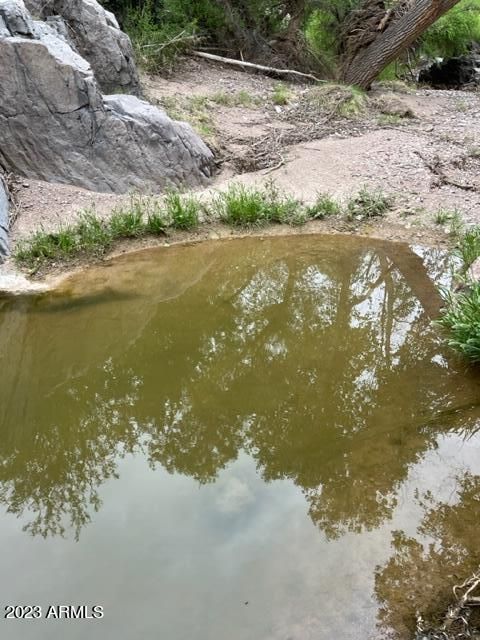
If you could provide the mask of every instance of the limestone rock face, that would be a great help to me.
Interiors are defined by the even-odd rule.
[[[33,16],[45,20],[49,23],[63,21],[65,34],[73,48],[90,63],[102,92],[109,93],[120,91],[137,95],[140,93],[140,84],[134,61],[133,49],[129,37],[121,31],[114,14],[105,10],[96,0],[26,0],[26,6]]]
[[[102,96],[89,62],[72,49],[56,25],[33,20],[21,0],[0,0],[0,99],[0,165],[6,169],[24,176],[48,181],[72,184],[93,190],[122,193],[134,188],[157,191],[167,186],[201,185],[211,173],[213,154],[188,125],[172,121],[166,114],[134,96],[122,95]]]
[[[0,264],[8,254],[8,244],[9,198],[8,198],[6,185],[2,176],[0,174]]]

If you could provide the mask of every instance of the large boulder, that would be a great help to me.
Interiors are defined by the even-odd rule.
[[[437,88],[460,88],[469,85],[476,85],[480,84],[480,55],[474,52],[466,55],[450,58],[434,63],[426,69],[422,70],[419,75],[419,82],[425,83]]]
[[[134,60],[132,45],[128,36],[120,30],[118,23],[113,13],[107,11],[95,0],[25,0],[25,5],[33,16],[54,24],[57,29],[60,20],[65,24],[64,32],[71,46],[90,63],[101,90],[105,93],[122,92],[138,95],[140,91],[140,83]]]
[[[0,174],[0,264],[8,254],[8,247],[9,211],[9,203],[8,192],[4,178]]]
[[[167,186],[200,185],[210,176],[213,159],[211,151],[187,124],[172,121],[164,112],[133,96],[123,95],[102,96],[89,63],[73,50],[57,28],[45,22],[34,21],[26,10],[22,0],[0,0],[0,68],[7,71],[0,75],[0,166],[27,177],[75,185],[98,191],[125,192],[133,188],[158,191]]]

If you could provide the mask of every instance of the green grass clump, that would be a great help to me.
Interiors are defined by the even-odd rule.
[[[221,220],[233,226],[249,226],[259,224],[266,224],[269,220],[269,215],[265,195],[262,191],[239,184],[233,184],[224,192],[220,193],[216,199],[215,205],[216,209],[220,216]]]
[[[111,245],[113,238],[109,226],[95,214],[94,209],[89,209],[80,214],[79,221],[75,229],[78,241],[77,248],[90,253],[103,252]]]
[[[168,223],[164,215],[160,213],[153,212],[149,213],[147,219],[145,223],[145,229],[148,234],[155,235],[166,235],[168,227]]]
[[[279,190],[274,181],[268,181],[263,192],[264,195],[268,221],[281,224],[298,225],[304,223],[306,219],[303,206],[297,199],[284,193]]]
[[[277,83],[274,88],[273,93],[272,99],[274,104],[278,106],[283,106],[288,104],[292,96],[292,94],[288,87],[281,83]]]
[[[319,193],[315,201],[312,205],[307,206],[305,210],[307,218],[312,219],[323,219],[327,217],[339,215],[342,213],[342,206],[327,193]]]
[[[452,216],[452,212],[448,210],[442,209],[440,209],[435,213],[434,220],[437,225],[441,225],[442,226],[446,224],[450,221]]]
[[[347,216],[349,220],[361,220],[384,216],[388,210],[392,208],[393,204],[393,198],[385,194],[379,189],[369,191],[368,187],[363,187],[358,193],[347,202]]]
[[[463,271],[466,271],[480,255],[480,225],[477,225],[465,231],[465,232],[461,237],[455,251],[456,255],[461,258],[463,265]]]
[[[141,236],[145,230],[142,213],[138,210],[134,209],[126,209],[120,208],[114,210],[109,222],[109,228],[114,239],[125,238],[133,238]]]
[[[27,241],[21,242],[15,253],[15,257],[19,262],[24,263],[30,266],[34,264],[38,261],[52,260],[64,258],[72,255],[76,248],[76,236],[74,230],[70,227],[64,227],[56,233],[47,233],[43,231],[38,231]]]
[[[477,282],[468,287],[466,291],[459,294],[449,293],[445,295],[446,306],[442,314],[440,319],[436,321],[438,325],[445,329],[449,335],[448,342],[449,346],[457,351],[474,363],[480,362],[480,283]]]
[[[448,233],[454,238],[461,238],[463,235],[464,225],[461,212],[456,209],[451,210],[445,209],[439,209],[434,216],[435,223],[441,226],[448,225]]]
[[[246,227],[271,223],[295,225],[302,224],[306,221],[305,211],[302,205],[297,199],[282,192],[277,188],[274,182],[270,180],[263,189],[236,184],[231,185],[225,192],[220,193],[214,202],[214,207],[221,220],[230,225]]]
[[[198,225],[200,213],[202,208],[200,201],[196,198],[192,196],[183,196],[177,192],[169,192],[165,199],[165,206],[167,218],[171,226],[176,229],[185,230],[191,229]]]

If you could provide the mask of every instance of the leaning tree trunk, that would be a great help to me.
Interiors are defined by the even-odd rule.
[[[342,80],[346,83],[368,89],[373,81],[385,67],[393,61],[415,41],[420,37],[425,30],[450,9],[457,4],[460,0],[409,0],[405,12],[397,17],[394,10],[390,22],[386,13],[385,20],[381,20],[377,28],[377,33],[369,43],[355,52],[354,57],[345,59],[342,70]],[[366,8],[372,1],[366,0]]]

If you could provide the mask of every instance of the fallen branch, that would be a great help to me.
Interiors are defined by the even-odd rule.
[[[440,160],[436,155],[432,161],[427,160],[418,150],[413,152],[423,161],[426,166],[432,173],[438,177],[440,185],[447,184],[466,191],[475,191],[476,189],[474,185],[470,184],[464,184],[457,181],[453,179],[446,175],[441,165]]]
[[[326,80],[322,80],[311,74],[300,72],[295,70],[285,69],[280,69],[252,63],[235,59],[220,56],[200,51],[195,50],[190,53],[197,57],[198,57],[212,61],[239,67],[243,69],[253,69],[267,74],[278,75],[291,75],[311,80],[318,83],[327,82]]]
[[[285,165],[285,160],[282,155],[280,162],[274,166],[269,168],[263,172],[263,175],[267,175],[280,168]]]
[[[196,35],[187,33],[185,30],[168,40],[161,43],[151,43],[138,46],[142,51],[148,49],[154,49],[159,52],[165,49],[174,45],[182,44],[186,42],[198,43],[200,38]]]
[[[478,629],[474,629],[470,619],[471,607],[479,606],[480,602],[480,597],[472,594],[480,587],[480,572],[477,571],[461,584],[454,587],[453,592],[456,603],[450,606],[445,616],[443,623],[440,627],[427,629],[424,619],[419,615],[417,617],[417,627],[416,640],[457,640],[478,637]]]

